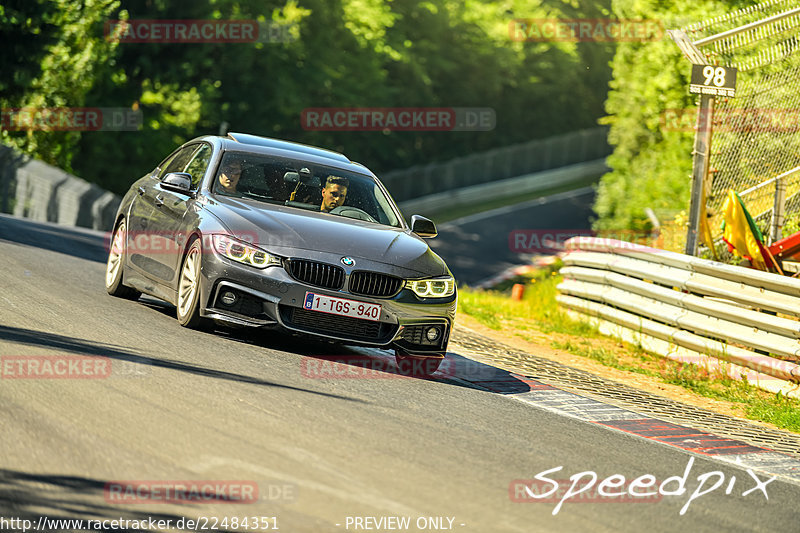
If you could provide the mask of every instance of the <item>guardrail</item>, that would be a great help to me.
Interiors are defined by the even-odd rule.
[[[607,139],[608,127],[602,126],[572,132],[480,152],[442,162],[415,166],[405,169],[382,172],[378,174],[391,193],[395,201],[402,203],[412,199],[497,181],[606,158],[612,151]]]
[[[400,202],[399,206],[404,214],[420,214],[435,218],[436,213],[446,209],[484,203],[504,198],[517,197],[558,187],[573,186],[577,187],[595,182],[602,175],[611,170],[603,159],[585,162],[554,169],[457,189]]]
[[[115,214],[121,198],[116,195],[46,163],[20,155],[10,147],[0,145],[0,211],[33,220],[103,230],[111,230]]]
[[[562,306],[597,325],[604,332],[643,346],[649,350],[674,359],[716,368],[735,378],[744,378],[762,388],[800,398],[800,322],[800,280],[620,241],[589,237],[577,237],[565,242],[564,266],[561,271],[564,281],[560,284],[557,299]]]

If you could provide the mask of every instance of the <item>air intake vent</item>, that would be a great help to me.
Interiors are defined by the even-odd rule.
[[[402,287],[404,281],[400,278],[380,273],[363,271],[356,271],[351,274],[349,279],[348,290],[350,293],[367,296],[380,297],[391,297],[398,293]]]
[[[294,279],[315,286],[335,290],[341,289],[344,283],[345,274],[343,269],[337,266],[308,260],[298,259],[293,259],[288,261],[288,266],[287,270]]]

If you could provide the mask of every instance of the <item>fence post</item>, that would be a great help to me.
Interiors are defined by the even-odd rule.
[[[775,192],[772,218],[771,225],[771,244],[782,238],[782,229],[784,224],[785,214],[786,181],[779,175],[775,181]]]
[[[698,239],[700,220],[705,211],[705,201],[706,181],[708,177],[708,163],[709,159],[712,129],[712,116],[714,105],[714,96],[701,95],[701,102],[696,127],[696,133],[693,154],[693,164],[691,198],[689,224],[686,243],[685,253],[694,257],[697,253]]]
[[[696,125],[693,154],[693,166],[690,211],[685,251],[687,255],[695,256],[697,252],[699,226],[701,218],[705,213],[705,207],[710,149],[712,122],[712,116],[714,105],[714,97],[709,95],[701,95],[700,107]],[[682,30],[668,30],[669,35],[692,64],[709,64],[706,57]]]

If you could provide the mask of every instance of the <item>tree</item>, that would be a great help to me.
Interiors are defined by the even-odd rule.
[[[218,133],[223,122],[230,129],[324,146],[338,150],[380,172],[453,157],[595,125],[603,110],[613,46],[607,43],[523,42],[510,39],[509,24],[515,18],[575,18],[608,16],[610,0],[583,2],[516,0],[216,0],[210,2],[151,0],[87,1],[83,10],[69,6],[68,0],[36,0],[31,6],[48,6],[56,20],[50,33],[57,42],[66,41],[71,17],[78,17],[93,45],[91,58],[82,51],[62,50],[61,61],[78,54],[83,75],[75,94],[47,103],[135,109],[143,114],[143,126],[138,132],[106,131],[58,134],[40,137],[58,146],[60,166],[71,163],[77,174],[115,192],[123,192],[134,178],[151,170],[153,165],[179,144],[197,135]],[[299,119],[304,109],[315,107],[466,107],[494,109],[498,123],[492,131],[320,131],[304,129]],[[101,39],[103,20],[122,19],[244,19],[289,25],[294,38],[284,42],[234,43],[117,43]],[[42,146],[30,144],[27,151],[41,156]]]
[[[649,230],[650,224],[644,210],[650,206],[661,220],[670,219],[688,207],[691,182],[693,131],[673,131],[664,127],[667,113],[695,108],[697,98],[687,92],[691,66],[667,34],[659,41],[619,43],[612,63],[613,75],[606,105],[607,116],[602,121],[611,126],[609,140],[615,150],[607,160],[612,171],[601,178],[594,209],[598,216],[593,226],[599,230]],[[615,15],[622,19],[639,19],[659,21],[665,29],[676,28],[714,16],[721,15],[751,2],[729,1],[721,2],[706,0],[671,0],[667,1],[615,0],[612,5]]]
[[[119,4],[118,0],[85,0],[79,3],[68,0],[18,0],[4,3],[0,8],[0,33],[4,52],[0,57],[0,70],[5,74],[0,81],[0,107],[5,115],[18,108],[42,109],[83,106],[87,94],[112,60],[116,45],[104,39],[102,33],[103,22]],[[70,170],[75,147],[81,134],[74,131],[45,131],[37,126],[10,130],[5,126],[0,133],[0,141],[57,166]]]

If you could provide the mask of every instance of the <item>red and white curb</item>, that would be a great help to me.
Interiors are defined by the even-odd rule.
[[[631,435],[743,468],[772,475],[795,484],[800,484],[800,459],[787,454],[662,420],[557,388],[524,375],[489,366],[483,363],[465,358],[458,362],[459,371],[454,377],[489,391],[501,394],[541,409]],[[469,350],[457,350],[462,353]]]

